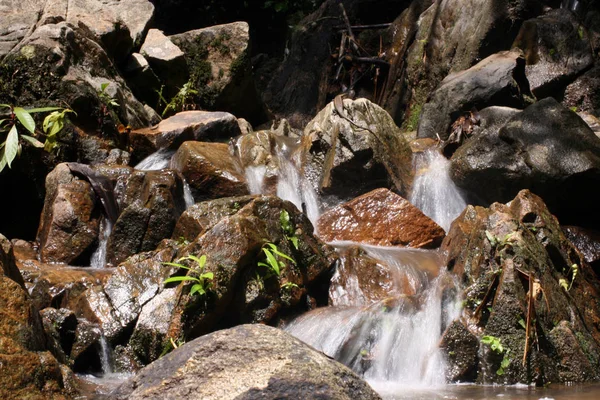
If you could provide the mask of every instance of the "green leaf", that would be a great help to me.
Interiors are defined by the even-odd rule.
[[[43,108],[38,108],[26,109],[27,112],[30,113],[46,112],[60,110],[63,108],[61,107],[41,107]]]
[[[194,277],[186,276],[178,276],[174,277],[171,277],[167,279],[163,282],[164,284],[169,283],[175,282],[190,281],[197,281],[198,279]]]
[[[6,164],[10,167],[12,162],[16,156],[18,149],[18,135],[16,125],[13,125],[7,136],[6,142],[5,143],[4,156],[6,160]]]
[[[523,329],[526,329],[526,324],[524,320],[522,319],[521,319],[518,321],[521,327],[523,327]]]
[[[30,132],[33,133],[35,132],[35,121],[34,121],[32,116],[24,109],[20,107],[15,107],[13,110],[14,113],[23,126]]]
[[[263,247],[263,252],[265,253],[268,262],[273,271],[279,276],[280,274],[279,264],[272,253],[267,249]]]
[[[194,295],[196,293],[200,293],[198,294],[203,295],[206,293],[204,287],[200,284],[197,284],[193,285],[190,291],[190,296]]]
[[[296,250],[300,249],[299,248],[299,241],[298,237],[294,236],[288,238],[293,245]]]
[[[104,92],[109,85],[109,82],[105,82],[100,85],[100,88],[101,92]]]
[[[195,256],[191,255],[190,255],[185,258],[195,262],[198,264],[198,268],[201,270],[203,269],[206,262],[206,257],[207,256],[203,255],[199,258]]]
[[[167,262],[162,262],[163,265],[173,266],[174,267],[183,268],[189,270],[191,270],[192,269],[184,265],[179,263]]]
[[[208,272],[200,275],[200,279],[206,279],[213,280],[214,278],[214,274],[212,272]]]
[[[559,281],[559,285],[566,291],[570,290],[569,289],[569,285],[566,279],[562,278],[560,278]]]
[[[2,157],[0,159],[0,173],[3,170],[6,165],[6,160],[4,152],[2,152]]]
[[[20,137],[33,145],[38,148],[43,148],[44,146],[44,144],[40,142],[40,141],[33,137],[28,135],[21,135]]]
[[[268,246],[271,247],[272,251],[277,255],[290,261],[294,264],[296,264],[294,259],[284,253],[283,253],[280,251],[279,250],[275,244],[271,243],[267,243]]]

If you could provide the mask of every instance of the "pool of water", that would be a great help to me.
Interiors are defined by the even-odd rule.
[[[600,400],[600,383],[591,384],[563,385],[552,385],[542,388],[524,385],[500,386],[463,384],[451,385],[428,389],[395,385],[388,382],[369,382],[374,389],[386,400],[493,400],[509,400],[513,399],[526,400]]]

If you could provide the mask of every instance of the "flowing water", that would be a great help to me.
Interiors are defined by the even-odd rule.
[[[169,168],[171,159],[175,152],[174,150],[166,149],[161,149],[151,154],[138,163],[134,168],[138,170],[159,170]]]
[[[112,231],[112,224],[107,218],[103,218],[100,223],[99,236],[99,243],[97,248],[92,255],[90,261],[90,267],[95,268],[104,268],[106,265],[106,256],[107,246],[108,240]]]
[[[267,171],[266,166],[262,165],[256,166],[248,166],[245,170],[245,177],[247,182],[248,188],[251,194],[255,195],[264,193],[265,189],[264,185],[266,172]]]
[[[451,179],[449,173],[450,161],[445,158],[437,149],[430,149],[422,153],[415,154],[414,162],[416,173],[416,178],[413,185],[413,191],[410,197],[410,202],[420,209],[423,213],[432,219],[447,232],[453,220],[460,215],[466,206],[466,203],[457,187]]]
[[[460,313],[457,282],[453,276],[442,269],[438,252],[409,249],[388,248],[360,245],[366,254],[387,264],[393,278],[387,292],[392,296],[367,305],[355,289],[340,286],[334,277],[331,289],[332,306],[314,310],[295,319],[285,327],[288,332],[355,370],[369,381],[377,384],[388,383],[401,384],[407,387],[438,387],[445,383],[445,363],[438,346],[440,336],[448,322],[458,317]],[[401,280],[408,281],[408,288],[399,286]],[[407,291],[413,295],[399,294]],[[432,271],[431,265],[437,266]]]

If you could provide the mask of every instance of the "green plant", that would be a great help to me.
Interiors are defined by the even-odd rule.
[[[169,113],[176,113],[182,111],[189,105],[191,100],[193,96],[198,94],[198,91],[194,89],[192,82],[189,81],[183,85],[175,96],[174,95],[170,102],[167,102],[162,93],[163,89],[162,86],[160,91],[157,91],[160,99],[166,106],[160,116],[164,117]]]
[[[500,364],[500,366],[496,372],[496,374],[500,376],[504,374],[506,369],[509,365],[511,361],[509,357],[510,349],[505,349],[502,344],[499,338],[490,335],[486,335],[481,338],[481,342],[489,346],[491,350],[495,352],[496,354],[503,355],[503,358]]]
[[[280,211],[280,223],[286,239],[290,241],[296,250],[300,249],[299,248],[299,238],[295,234],[295,230],[290,220],[289,213],[285,210]]]
[[[576,277],[578,273],[579,268],[577,263],[571,265],[570,270],[571,274],[571,278],[570,285],[565,278],[560,278],[559,281],[559,285],[566,291],[570,291],[571,288]],[[563,274],[565,274],[568,272],[563,270]]]
[[[114,108],[119,107],[119,103],[105,90],[109,87],[109,82],[105,82],[100,85],[100,90],[97,92],[98,96],[102,102],[103,103],[108,107]]]
[[[281,288],[281,289],[290,291],[294,288],[298,288],[299,286],[296,284],[292,282],[286,282],[280,286]]]
[[[185,257],[182,257],[175,262],[163,262],[164,265],[167,265],[185,269],[189,271],[188,275],[171,277],[165,280],[164,284],[175,282],[189,281],[194,282],[190,290],[190,296],[198,293],[199,296],[204,296],[206,293],[214,276],[213,272],[204,272],[204,269],[206,261],[206,256],[202,255],[200,258],[190,255]],[[192,268],[182,264],[183,261],[192,261],[196,263],[196,267]]]
[[[10,168],[13,161],[21,152],[20,138],[39,148],[43,148],[50,152],[56,145],[56,135],[64,126],[64,121],[66,113],[74,111],[57,107],[49,107],[26,109],[19,107],[6,104],[0,104],[0,108],[9,108],[9,113],[7,118],[0,119],[0,132],[8,132],[6,138],[0,145],[0,173],[6,165]],[[52,111],[52,113],[46,117],[43,123],[43,130],[46,135],[45,143],[40,142],[34,135],[36,135],[36,124],[31,114]],[[19,131],[22,127],[32,135],[24,134]]]
[[[262,250],[265,255],[265,261],[258,262],[257,265],[267,268],[268,274],[266,277],[275,276],[279,277],[281,273],[285,267],[285,263],[277,258],[277,257],[288,260],[294,264],[296,263],[292,258],[287,255],[279,250],[275,244],[267,242],[262,248]]]

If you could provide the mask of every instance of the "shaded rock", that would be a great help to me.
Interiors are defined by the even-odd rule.
[[[241,196],[239,197],[230,197],[206,201],[194,204],[183,213],[178,220],[173,233],[172,238],[176,240],[183,239],[189,241],[193,241],[197,236],[205,233],[225,217],[236,214],[241,208],[253,200],[256,196]]]
[[[171,160],[172,168],[180,172],[185,178],[190,187],[195,200],[205,200],[223,197],[239,196],[249,194],[244,177],[239,171],[237,160],[230,154],[228,145],[223,143],[210,143],[189,141],[182,144]]]
[[[88,265],[90,252],[97,240],[98,234],[100,211],[96,205],[95,196],[89,183],[75,178],[66,164],[61,164],[46,177],[46,199],[38,232],[37,239],[40,244],[39,254],[42,262],[61,262],[69,264]]]
[[[348,368],[330,359],[281,330],[261,325],[245,325],[204,336],[188,343],[144,369],[138,375],[115,390],[110,396],[116,399],[161,398],[168,396],[179,397],[191,392],[205,399],[240,398],[247,399],[293,397],[349,399],[379,399],[378,395],[363,381]],[[170,383],[177,381],[176,386]]]
[[[435,248],[440,244],[444,236],[444,230],[414,207],[408,201],[386,189],[381,188],[365,194],[351,201],[329,210],[321,216],[318,222],[318,229],[320,237],[327,241],[339,240],[344,241],[353,241],[375,245],[390,246],[405,246],[419,248]]]
[[[2,268],[2,274],[8,278],[15,282],[25,290],[25,286],[23,278],[15,262],[13,247],[11,243],[7,238],[0,234],[0,265]]]
[[[494,201],[509,201],[520,189],[527,188],[543,197],[553,213],[557,214],[563,224],[574,223],[585,226],[592,226],[600,221],[594,200],[600,193],[600,140],[576,114],[557,103],[554,99],[548,98],[534,104],[512,118],[495,134],[475,136],[460,147],[452,157],[451,174],[453,181],[488,204]]]
[[[265,122],[265,114],[255,89],[249,52],[249,26],[247,22],[235,22],[185,32],[168,37],[184,52],[191,84],[199,93],[195,96],[194,103],[203,109],[228,111],[239,117],[249,119],[255,123]]]
[[[135,172],[129,178],[123,193],[122,201],[125,207],[114,225],[107,244],[107,262],[113,265],[117,265],[129,256],[140,252],[154,250],[160,241],[171,236],[178,218],[185,209],[182,178],[175,172],[171,170],[162,170],[160,171]]]
[[[14,270],[8,263],[14,263],[12,259],[12,249],[7,239],[0,235],[0,262],[2,266],[0,273],[0,363],[3,367],[0,371],[0,398],[58,399],[64,398],[64,384],[61,369],[58,362],[49,352],[45,351],[45,337],[39,313],[34,307],[27,293],[20,284],[11,279],[5,272]]]
[[[592,114],[600,118],[600,66],[596,66],[577,78],[574,82],[568,85],[565,90],[562,104],[572,109],[575,107],[576,112],[583,112]]]
[[[129,56],[123,69],[123,75],[126,80],[128,85],[137,98],[149,104],[158,104],[159,98],[157,91],[160,91],[160,81],[159,79],[150,66],[148,61],[141,53],[134,53]]]
[[[533,17],[540,11],[541,4],[524,0],[505,0],[490,2],[483,2],[479,0],[455,0],[440,2],[425,0],[411,2],[410,6],[397,18],[389,29],[392,44],[386,52],[386,59],[391,63],[389,75],[380,104],[390,113],[398,125],[409,131],[416,129],[423,111],[423,107],[432,94],[448,74],[455,74],[470,68],[479,61],[497,52],[511,48],[511,44],[516,36],[522,20]],[[439,132],[441,138],[444,132]]]
[[[156,126],[132,131],[130,136],[133,149],[133,158],[139,160],[162,148],[177,149],[185,140],[197,140],[210,141],[218,139],[223,140],[240,135],[240,130],[236,119],[232,114],[221,112],[193,111],[184,111],[162,121]]]
[[[46,338],[46,343],[47,347],[52,353],[61,363],[66,364],[71,361],[67,358],[70,355],[76,338],[76,331],[78,322],[76,316],[71,310],[66,309],[44,308],[40,313]]]
[[[581,112],[576,114],[581,118],[582,118],[594,133],[596,136],[600,138],[600,119],[590,114],[589,114]]]
[[[598,299],[600,285],[592,270],[572,244],[565,238],[556,219],[551,215],[541,199],[525,189],[506,205],[495,203],[488,209],[469,206],[455,222],[443,243],[442,249],[448,252],[448,266],[465,284],[466,307],[463,312],[469,322],[468,327],[475,336],[485,335],[497,338],[504,348],[504,355],[493,351],[482,342],[478,371],[478,382],[514,383],[519,382],[534,382],[539,385],[547,382],[584,381],[597,379],[597,369],[589,367],[600,361],[600,303]],[[525,351],[526,331],[520,321],[527,325],[527,312],[530,301],[533,309],[530,326],[531,334],[524,368],[522,361]],[[571,354],[579,367],[570,370],[563,362]],[[503,368],[503,374],[497,374],[505,355],[509,354],[507,364]]]
[[[446,370],[446,379],[450,382],[476,382],[477,376],[479,342],[478,338],[472,333],[468,329],[461,321],[453,321],[444,332],[440,343],[440,347],[444,352],[449,365]]]
[[[524,73],[525,61],[519,51],[504,51],[488,57],[467,70],[448,75],[432,95],[430,99],[423,107],[417,134],[419,138],[429,137],[434,139],[438,134],[443,140],[448,138],[450,126],[457,118],[474,107],[480,109],[494,105],[506,106],[520,108],[525,107],[526,101],[523,96],[529,93],[528,83]]]
[[[330,269],[335,258],[333,250],[311,235],[312,227],[306,216],[298,211],[293,204],[275,197],[260,196],[244,206],[234,215],[225,217],[204,234],[199,236],[181,251],[181,255],[207,255],[205,271],[214,273],[214,279],[210,281],[210,287],[207,296],[189,296],[190,285],[181,286],[168,335],[173,338],[192,338],[215,329],[215,325],[230,326],[246,322],[260,322],[267,323],[274,320],[284,310],[302,309],[301,300],[307,293],[326,302],[326,293],[320,285],[321,280],[328,280]],[[266,259],[262,249],[267,242],[275,244],[280,252],[289,256],[293,261],[277,256],[282,263],[279,274],[258,264]],[[289,220],[284,230],[281,220],[281,212],[287,213]],[[294,246],[290,237],[297,241],[298,247]]]
[[[537,18],[525,21],[522,26],[513,46],[519,48],[524,52],[526,61],[526,74],[533,94],[539,98],[550,96],[557,89],[563,88],[579,73],[590,67],[593,63],[593,58],[587,32],[581,25],[570,11],[566,9],[557,9]]]
[[[90,322],[83,318],[78,318],[77,327],[75,333],[75,339],[71,348],[70,357],[73,361],[73,370],[79,372],[88,372],[95,369],[100,371],[99,364],[99,358],[97,348],[97,343],[101,338],[102,332],[98,325]]]
[[[144,56],[162,83],[166,85],[166,91],[162,94],[169,98],[175,95],[178,91],[187,81],[188,76],[186,63],[184,58],[184,54],[178,46],[176,45],[158,29],[150,29],[140,49],[140,53]]]
[[[581,253],[586,261],[595,271],[596,275],[600,277],[600,233],[596,231],[572,226],[563,226],[563,232],[568,239]]]
[[[394,187],[401,193],[408,193],[412,183],[411,152],[410,147],[389,115],[378,106],[365,99],[344,100],[344,116],[339,116],[333,102],[328,104],[304,129],[302,145],[307,153],[301,157],[306,157],[306,175],[314,187],[324,195],[347,200],[377,187]]]

